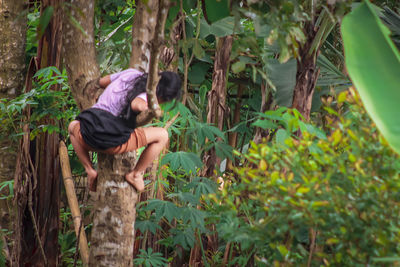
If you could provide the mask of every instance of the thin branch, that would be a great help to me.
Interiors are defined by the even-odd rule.
[[[37,224],[34,214],[33,210],[32,193],[33,187],[32,189],[32,184],[28,176],[26,176],[26,180],[28,184],[29,187],[28,192],[29,196],[28,201],[28,206],[32,221],[34,229],[34,232],[37,239],[38,244],[39,242],[39,246],[44,262],[45,266],[48,266],[48,261],[45,254],[43,246],[41,242],[41,241]],[[33,175],[35,176],[36,171],[33,171]],[[32,162],[30,162],[31,164],[32,166]]]
[[[146,87],[146,91],[148,100],[148,108],[153,111],[152,113],[158,118],[162,116],[162,113],[157,100],[156,92],[156,88],[159,80],[158,70],[158,64],[160,53],[160,49],[161,45],[164,40],[164,29],[170,3],[169,0],[160,1],[157,17],[157,22],[155,28],[153,40],[150,42],[151,46],[149,65],[149,73]]]

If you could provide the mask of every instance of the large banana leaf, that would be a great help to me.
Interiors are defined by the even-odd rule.
[[[341,27],[345,56],[346,67],[355,87],[359,92],[366,109],[382,134],[395,151],[400,152],[400,55],[394,44],[389,37],[390,33],[388,29],[380,20],[373,7],[369,2],[365,1],[350,13],[344,17]]]

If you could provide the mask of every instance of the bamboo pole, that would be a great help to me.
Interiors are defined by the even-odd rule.
[[[59,146],[59,150],[60,160],[63,178],[69,205],[70,207],[75,229],[75,232],[78,239],[79,230],[81,223],[81,216],[77,198],[75,194],[75,189],[69,162],[68,152],[65,144],[62,140]],[[89,260],[89,252],[87,240],[83,226],[80,232],[79,245],[81,258],[84,266],[88,266]]]

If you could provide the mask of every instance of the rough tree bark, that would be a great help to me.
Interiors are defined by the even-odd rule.
[[[22,13],[26,3],[24,0],[2,0],[0,6],[0,34],[1,38],[0,49],[0,98],[12,99],[19,94],[22,90],[24,80],[23,80],[25,69],[25,49],[26,27],[26,17]],[[10,139],[0,139],[0,183],[12,179],[15,170],[16,158],[17,144],[13,143]],[[0,228],[6,229],[10,229],[9,220],[9,206],[11,203],[5,199],[0,201]],[[4,194],[8,194],[7,189],[3,189],[0,193]]]
[[[134,17],[132,31],[132,52],[130,60],[130,67],[137,69],[143,72],[149,72],[150,51],[151,47],[150,41],[154,35],[154,30],[157,22],[156,18],[159,5],[159,0],[151,0],[147,1],[139,0],[137,2],[135,15]]]
[[[64,18],[63,47],[63,54],[65,67],[67,71],[72,93],[81,111],[90,107],[96,102],[96,97],[100,94],[99,89],[98,80],[100,76],[100,70],[96,60],[94,40],[94,30],[93,25],[95,0],[90,0],[86,1],[82,0],[69,0],[65,10]],[[73,17],[79,22],[84,32],[77,28],[73,23]]]
[[[293,94],[293,100],[292,107],[297,109],[304,117],[307,120],[309,120],[311,111],[312,101],[313,96],[315,88],[319,73],[319,69],[316,65],[317,58],[319,51],[319,47],[310,52],[310,49],[315,38],[317,33],[318,28],[311,22],[307,22],[304,27],[307,38],[306,42],[300,47],[299,52],[299,56],[297,60],[297,65],[296,82]]]
[[[24,8],[26,7],[26,0],[2,0],[0,3],[0,34],[1,38],[0,51],[0,98],[7,98],[14,97],[22,91],[22,85],[24,81],[25,63],[25,47],[26,25],[26,16],[23,15]]]
[[[208,94],[207,119],[207,123],[214,124],[221,130],[223,130],[224,121],[226,114],[226,104],[225,106],[226,96],[227,73],[229,66],[229,60],[231,52],[233,38],[231,35],[218,39],[214,65],[212,88]],[[208,177],[213,176],[213,172],[216,164],[218,164],[217,158],[214,149],[210,149],[203,157],[204,168],[202,171],[202,175]]]
[[[118,155],[106,155],[99,152],[98,159],[98,181],[97,186],[98,198],[94,206],[94,215],[89,262],[89,266],[132,266],[133,243],[134,239],[135,205],[137,201],[137,192],[124,179],[125,174],[134,166],[135,156],[134,152]],[[66,30],[64,35],[65,61],[74,96],[81,109],[90,107],[95,101],[95,96],[97,95],[99,71],[95,58],[93,38],[93,15],[94,1],[79,0],[71,1],[72,7],[71,13],[86,32],[86,35],[70,23],[69,16],[65,16]],[[130,65],[146,71],[149,62],[149,82],[147,86],[149,98],[150,111],[142,116],[138,116],[138,120],[143,119],[139,124],[143,123],[151,116],[157,115],[157,101],[155,97],[155,87],[153,81],[157,79],[157,69],[151,68],[151,64],[158,65],[158,54],[153,54],[151,50],[148,58],[144,61],[145,53],[137,57],[147,64],[142,66]],[[158,12],[158,19],[163,18],[162,29],[166,18],[165,8],[163,13]],[[86,15],[82,16],[74,9],[80,10]],[[157,41],[152,43],[153,48],[157,49]],[[167,1],[163,1],[159,4],[169,3]],[[169,10],[167,5],[166,12]],[[143,44],[140,44],[143,49]]]
[[[59,175],[58,144],[59,138],[57,133],[40,133],[30,144],[29,152],[31,163],[31,175],[26,175],[16,176],[17,181],[15,185],[16,191],[21,192],[19,186],[24,186],[24,184],[30,184],[25,195],[16,194],[16,199],[18,203],[18,219],[16,225],[16,232],[20,231],[20,238],[15,241],[22,244],[17,246],[21,248],[17,257],[20,265],[41,266],[58,266],[58,246],[53,245],[58,243],[59,198]],[[52,17],[44,32],[39,42],[37,57],[37,62],[38,68],[53,66],[60,68],[61,58],[61,38],[62,22],[61,18],[62,14],[60,6],[61,0],[43,0],[41,3],[41,13],[49,6],[53,6],[54,10]],[[57,122],[45,117],[40,123],[43,124],[56,124]],[[28,204],[21,205],[20,199],[28,198]],[[55,85],[50,89],[54,90],[58,90],[59,86]]]

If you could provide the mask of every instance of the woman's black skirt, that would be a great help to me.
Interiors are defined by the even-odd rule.
[[[80,121],[80,127],[82,136],[86,144],[95,149],[101,150],[105,150],[109,148],[118,146],[127,142],[131,134],[135,129],[127,126],[127,122],[123,118],[117,117],[107,111],[95,108],[90,108],[83,111],[75,118]]]

